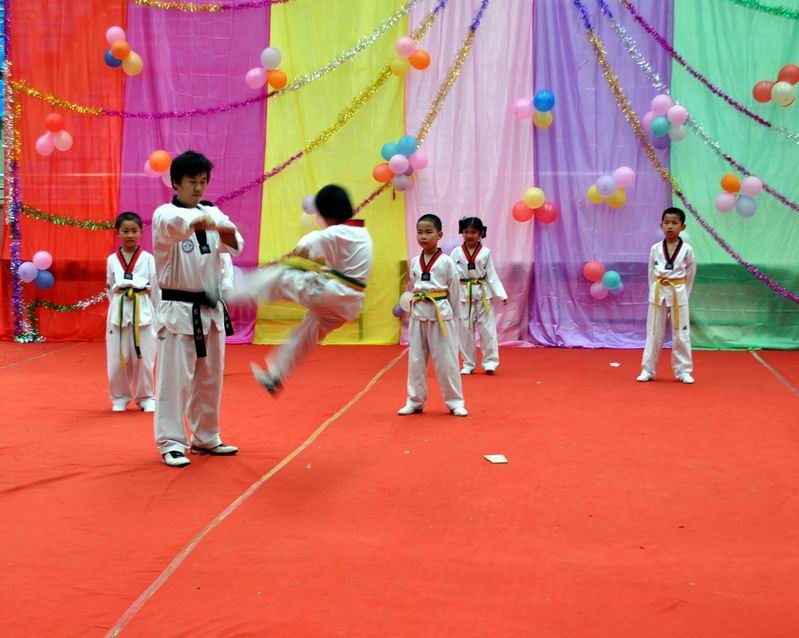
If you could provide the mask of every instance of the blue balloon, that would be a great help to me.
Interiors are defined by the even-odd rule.
[[[652,120],[651,127],[652,132],[655,137],[663,137],[668,135],[670,127],[670,123],[666,116],[660,116]]]
[[[617,296],[621,294],[624,290],[624,286],[623,282],[620,282],[618,286],[616,288],[610,289],[610,293]]]
[[[608,290],[612,290],[618,287],[621,283],[621,277],[617,271],[609,270],[604,273],[602,279],[602,283]]]
[[[555,96],[550,91],[544,90],[535,94],[534,99],[534,107],[541,112],[546,112],[551,110],[555,104]]]
[[[45,290],[53,287],[55,282],[54,277],[49,271],[45,270],[40,270],[37,274],[34,281],[36,286],[40,289]]]
[[[745,195],[739,195],[736,207],[736,212],[743,217],[751,217],[756,213],[757,205],[754,199]]]
[[[106,51],[104,58],[107,65],[112,68],[119,68],[122,64],[122,60],[119,60],[112,55],[110,49]]]
[[[398,145],[394,143],[387,143],[383,145],[381,151],[381,155],[387,162],[390,158],[399,153]]]
[[[403,155],[407,157],[411,156],[417,149],[418,144],[416,138],[410,135],[406,135],[401,138],[397,146],[399,154]]]

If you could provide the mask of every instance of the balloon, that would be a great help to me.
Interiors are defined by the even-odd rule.
[[[412,67],[417,70],[423,70],[427,68],[431,61],[429,53],[422,49],[418,49],[409,57],[409,62]]]
[[[607,198],[607,204],[613,208],[619,208],[626,203],[626,194],[624,190],[618,188],[612,195]]]
[[[413,54],[416,49],[416,44],[412,38],[407,36],[399,38],[395,44],[395,50],[398,55],[404,58],[409,58]]]
[[[407,170],[402,174],[409,177],[414,174],[414,170],[412,166],[409,166]]]
[[[763,184],[761,180],[753,175],[749,175],[742,180],[740,192],[744,195],[751,197],[754,197],[760,193],[763,189]]]
[[[726,193],[726,192],[717,196],[715,202],[716,209],[720,212],[727,213],[731,211],[735,208],[737,201],[737,196],[733,193]]]
[[[404,292],[400,297],[399,304],[400,308],[405,312],[407,312],[410,310],[413,296],[413,293],[409,292]]]
[[[550,127],[554,121],[554,116],[551,111],[545,112],[536,111],[533,115],[533,121],[534,125],[540,128],[546,129]]]
[[[656,137],[662,137],[667,135],[670,128],[670,124],[667,118],[663,115],[659,115],[652,121],[651,128],[652,134]]]
[[[443,253],[447,254],[451,254],[453,250],[462,244],[458,238],[451,238],[443,241],[440,245]]]
[[[397,306],[396,304],[392,310],[392,312],[393,316],[397,318],[402,318],[404,312],[398,303]]]
[[[117,68],[122,66],[122,61],[114,58],[109,48],[105,53],[104,58],[105,62],[109,67],[113,68]]]
[[[111,45],[115,42],[120,41],[126,41],[126,35],[124,31],[121,27],[117,26],[111,26],[106,32],[106,39],[109,45]]]
[[[33,256],[32,261],[36,268],[40,270],[47,270],[52,264],[53,260],[52,256],[49,252],[45,251],[37,251]]]
[[[144,162],[144,172],[147,177],[153,178],[157,178],[161,176],[161,174],[153,169],[150,165],[149,159]]]
[[[614,194],[617,189],[617,184],[615,179],[612,175],[604,174],[598,178],[595,184],[597,192],[604,197],[608,197]]]
[[[547,90],[542,90],[535,94],[533,102],[536,109],[541,112],[548,112],[555,106],[555,98],[554,94]]]
[[[422,150],[418,150],[409,157],[409,163],[411,167],[415,170],[421,170],[425,168],[428,164],[428,157]]]
[[[595,260],[591,260],[585,264],[582,271],[584,276],[588,281],[595,282],[599,282],[604,274],[605,270],[604,266],[599,262]]]
[[[588,189],[586,197],[588,201],[595,204],[599,204],[604,201],[605,197],[598,192],[595,184],[593,184]]]
[[[660,150],[668,149],[670,145],[670,139],[667,134],[661,137],[655,137],[653,141],[653,146]]]
[[[668,137],[673,141],[681,141],[685,139],[687,132],[685,125],[672,125],[668,133]]]
[[[279,90],[285,87],[287,83],[287,78],[286,74],[282,70],[277,69],[267,71],[267,80],[270,86],[275,90]]]
[[[600,282],[596,282],[591,284],[590,289],[590,293],[593,299],[598,300],[602,300],[608,296],[609,290]]]
[[[726,174],[722,177],[721,184],[724,191],[728,193],[737,193],[740,189],[740,180],[736,175],[732,174]]]
[[[404,156],[408,157],[414,154],[417,149],[418,144],[416,138],[410,135],[404,135],[399,141],[397,145],[398,153]]]
[[[54,276],[47,270],[39,270],[34,280],[35,285],[40,289],[45,290],[52,288],[55,282]]]
[[[799,80],[799,66],[791,64],[782,67],[778,75],[778,82],[782,81],[787,82],[792,85],[798,84]]]
[[[18,271],[18,275],[21,281],[25,283],[29,283],[33,282],[36,277],[38,273],[38,269],[33,262],[23,262],[19,267]]]
[[[392,171],[395,175],[399,175],[405,172],[409,167],[408,157],[398,154],[392,157],[389,161],[389,166]]]
[[[651,106],[651,110],[658,116],[665,116],[671,107],[674,106],[674,102],[670,96],[665,94],[661,94],[652,99]]]
[[[523,196],[523,200],[526,206],[531,209],[537,209],[542,206],[546,199],[544,191],[541,189],[536,187],[532,187],[525,192]]]
[[[755,200],[748,196],[744,195],[739,195],[736,207],[736,212],[743,217],[752,217],[756,213],[757,207]]]
[[[397,174],[392,179],[392,187],[397,191],[401,192],[407,190],[410,186],[410,182],[408,177],[402,174]]]
[[[55,148],[61,151],[68,151],[72,147],[73,143],[73,139],[70,133],[65,130],[61,130],[53,136],[54,138],[54,144]]]
[[[527,206],[524,201],[519,201],[513,206],[512,211],[512,218],[518,222],[526,222],[531,220],[535,212]]]
[[[518,119],[525,119],[531,117],[534,112],[531,99],[529,98],[521,98],[516,100],[513,106],[513,114]]]
[[[263,69],[270,70],[277,69],[282,61],[282,56],[278,48],[270,47],[263,50],[260,55],[260,59]]]
[[[617,271],[611,270],[607,270],[603,275],[601,281],[602,285],[609,290],[615,289],[617,287],[621,284],[621,277]]]
[[[397,57],[390,63],[390,69],[392,73],[396,75],[401,77],[405,76],[408,72],[410,67],[410,63],[406,58]]]
[[[645,115],[642,120],[642,124],[643,128],[647,131],[651,131],[651,125],[653,120],[657,117],[655,113],[650,110]]]
[[[55,149],[53,135],[48,132],[38,138],[35,144],[35,149],[40,155],[47,156],[51,155]]]
[[[392,180],[393,174],[388,163],[380,163],[374,167],[372,175],[375,180],[382,183],[386,183]]]
[[[130,76],[135,76],[141,73],[143,66],[143,60],[134,52],[130,52],[130,55],[124,60],[122,65],[123,71]]]
[[[124,40],[117,40],[111,44],[110,50],[113,57],[119,60],[125,60],[131,53],[131,48],[128,42]]]
[[[621,294],[624,290],[624,286],[623,282],[620,281],[618,285],[615,288],[609,289],[610,294],[617,296]]]
[[[314,215],[318,213],[315,203],[315,195],[306,195],[301,202],[301,206],[305,214],[310,215]]]
[[[45,121],[45,128],[52,133],[56,133],[60,131],[64,128],[64,120],[63,116],[57,113],[51,113],[46,116]]]
[[[797,90],[796,86],[785,81],[781,81],[774,84],[772,88],[771,95],[772,99],[778,104],[783,107],[787,107],[792,105],[796,98]]]
[[[635,172],[632,168],[625,166],[621,166],[614,171],[612,175],[616,182],[617,188],[626,189],[632,187],[635,181]]]
[[[381,149],[381,155],[386,162],[390,159],[399,152],[397,144],[393,143],[385,143]]]
[[[766,80],[756,83],[753,88],[752,93],[755,100],[762,103],[768,103],[771,99],[771,92],[775,83],[771,81]]]
[[[266,83],[267,77],[267,71],[261,67],[255,67],[248,71],[245,76],[245,81],[248,87],[252,89],[257,89],[261,87]]]
[[[171,175],[169,169],[161,175],[161,181],[167,188],[174,189],[171,179]]]
[[[148,161],[153,170],[160,174],[169,168],[172,160],[170,154],[163,150],[156,150],[149,156]]]
[[[686,108],[680,105],[675,105],[670,108],[667,113],[667,118],[670,123],[675,125],[679,125],[683,124],[687,121],[688,117],[688,112]]]
[[[546,224],[551,224],[558,218],[558,211],[557,207],[553,202],[545,201],[539,208],[535,210],[535,219],[541,223]]]

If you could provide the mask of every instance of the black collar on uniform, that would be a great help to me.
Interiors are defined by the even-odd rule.
[[[172,200],[172,205],[181,208],[190,208],[178,200],[175,194]],[[201,200],[198,204],[205,206],[214,206],[213,202],[206,200]]]

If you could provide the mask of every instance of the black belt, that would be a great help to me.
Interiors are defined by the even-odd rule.
[[[220,301],[212,301],[205,292],[193,292],[181,290],[169,289],[161,289],[161,299],[165,301],[176,301],[192,304],[192,312],[193,334],[196,352],[198,358],[202,358],[207,356],[202,324],[201,317],[201,306],[206,306],[210,308],[215,308]],[[225,304],[221,301],[224,316],[225,336],[232,336],[234,332],[230,318]]]

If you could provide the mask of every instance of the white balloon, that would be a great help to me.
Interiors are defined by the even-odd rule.
[[[681,141],[685,139],[686,135],[686,127],[683,125],[676,125],[672,124],[669,131],[668,136],[672,141]]]
[[[413,293],[409,292],[406,292],[401,295],[399,302],[400,307],[404,312],[408,312],[410,310]]]
[[[260,57],[262,65],[267,70],[275,69],[281,64],[282,56],[278,49],[270,47],[263,50]]]
[[[62,130],[54,134],[54,140],[53,140],[55,148],[61,151],[67,151],[72,147],[73,143],[73,138],[66,130]]]

